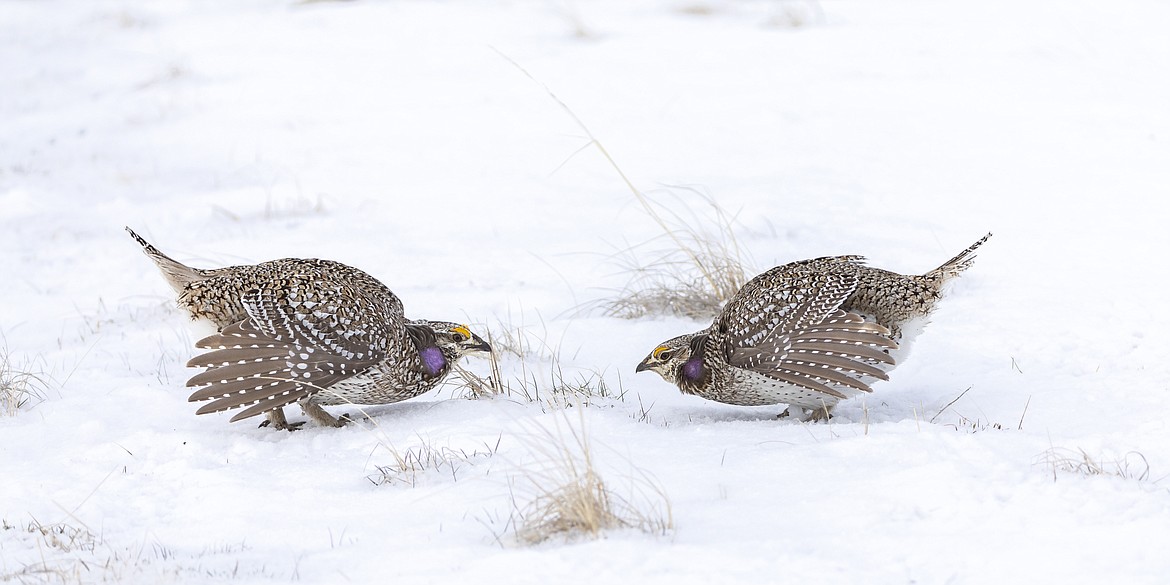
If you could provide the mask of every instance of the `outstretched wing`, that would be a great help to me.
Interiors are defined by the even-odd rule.
[[[729,362],[734,366],[760,373],[772,378],[814,390],[839,398],[846,398],[842,390],[872,391],[863,378],[889,379],[886,372],[894,363],[888,352],[897,347],[887,328],[866,321],[856,314],[840,310],[818,323],[774,335],[754,347],[733,349]]]
[[[863,260],[861,256],[838,256],[795,262],[772,269],[749,281],[725,308],[720,318],[720,330],[730,365],[840,398],[845,398],[844,391],[871,391],[864,378],[888,379],[885,370],[894,363],[888,351],[897,347],[888,329],[839,308],[856,290],[858,279],[852,267]]]
[[[197,347],[213,350],[189,360],[188,366],[209,368],[187,381],[188,386],[204,386],[189,397],[189,401],[211,400],[196,412],[202,414],[243,407],[231,420],[236,421],[292,403],[354,375],[384,360],[391,343],[401,342],[407,336],[401,317],[401,305],[396,298],[386,299],[361,294],[345,287],[318,282],[311,286],[284,283],[270,289],[254,289],[243,295],[242,302],[248,318],[198,342]]]

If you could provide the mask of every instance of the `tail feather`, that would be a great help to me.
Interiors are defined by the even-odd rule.
[[[142,246],[144,252],[156,265],[160,270],[170,286],[178,293],[182,293],[188,284],[203,278],[201,271],[181,263],[164,254],[127,226],[126,231]]]
[[[943,264],[927,273],[925,277],[932,279],[939,278],[945,280],[955,276],[967,269],[972,265],[975,258],[974,252],[993,235],[988,233],[963,251]]]

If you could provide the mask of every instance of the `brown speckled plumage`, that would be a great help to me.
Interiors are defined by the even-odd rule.
[[[888,379],[886,374],[904,359],[913,340],[940,299],[943,285],[971,265],[974,251],[988,239],[990,233],[949,261],[924,275],[903,275],[863,265],[862,256],[824,257],[785,264],[758,275],[742,287],[707,329],[664,341],[639,364],[638,371],[653,370],[685,392],[728,404],[757,405],[784,403],[811,411],[809,419],[825,418],[838,401],[861,392],[870,392],[869,379]]]
[[[454,323],[405,319],[401,301],[381,282],[360,270],[338,262],[314,259],[283,259],[255,264],[205,270],[192,268],[171,259],[127,228],[178,294],[178,304],[195,319],[208,320],[219,332],[199,341],[196,347],[211,350],[190,360],[188,366],[208,368],[189,380],[187,386],[201,387],[190,396],[190,401],[210,401],[197,410],[197,415],[242,407],[232,421],[264,413],[277,428],[290,428],[281,408],[296,401],[312,419],[323,425],[338,426],[342,423],[323,409],[320,405],[392,403],[417,396],[435,387],[464,354],[491,350],[485,342],[465,327]]]

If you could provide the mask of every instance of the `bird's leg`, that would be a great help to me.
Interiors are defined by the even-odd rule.
[[[812,410],[812,411],[807,417],[803,419],[803,422],[811,422],[826,421],[832,416],[831,412],[835,405],[826,404],[822,402],[821,406]]]
[[[337,418],[342,424],[346,424],[353,423],[357,420],[356,414],[344,413]],[[368,415],[366,418],[369,419]]]
[[[344,417],[340,420],[329,413],[316,403],[310,397],[301,400],[298,402],[305,414],[320,426],[331,427],[339,427],[343,426],[350,421],[348,417]]]
[[[292,423],[288,423],[282,408],[279,407],[266,412],[266,420],[259,425],[260,428],[271,426],[277,430],[283,430],[294,431],[299,429],[305,422]]]

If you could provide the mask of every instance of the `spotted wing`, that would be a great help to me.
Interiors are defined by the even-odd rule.
[[[774,335],[754,347],[733,349],[731,360],[732,365],[839,398],[845,398],[848,391],[872,392],[865,378],[888,380],[886,372],[894,363],[888,352],[897,347],[887,328],[866,321],[856,314],[838,310],[818,323]]]
[[[836,269],[843,264],[860,262],[861,256],[841,256],[795,262],[774,268],[753,278],[740,289],[724,308],[717,320],[718,328],[727,350],[756,347],[775,337],[821,321],[834,314],[857,287],[858,280],[854,271]]]
[[[356,297],[354,291],[325,286],[306,287],[282,286],[269,290],[255,289],[245,294],[242,300],[248,318],[198,342],[197,347],[213,350],[191,359],[187,366],[209,368],[187,381],[188,386],[203,386],[189,397],[191,402],[209,400],[196,414],[243,408],[231,421],[250,417],[294,402],[352,376],[384,360],[391,341],[405,338],[400,302]]]
[[[749,281],[724,310],[719,322],[725,350],[731,365],[843,399],[846,391],[871,391],[864,378],[888,379],[884,371],[894,364],[888,351],[897,347],[887,329],[839,308],[856,290],[858,280],[854,271],[842,269],[863,259],[857,256],[839,256],[796,262],[775,268]]]

